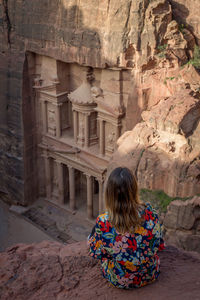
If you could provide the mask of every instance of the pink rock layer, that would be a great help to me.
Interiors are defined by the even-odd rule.
[[[5,252],[0,254],[0,288],[2,300],[23,300],[27,299],[31,300],[38,299],[60,300],[65,299],[97,299],[101,300],[106,299],[112,299],[119,300],[125,297],[127,300],[138,299],[173,299],[179,300],[199,299],[199,294],[200,280],[199,276],[200,260],[197,256],[192,256],[179,251],[175,248],[170,247],[160,254],[161,262],[161,273],[158,281],[143,288],[130,290],[122,290],[111,287],[102,277],[99,263],[88,256],[86,242],[81,242],[65,246],[56,242],[49,242],[45,241],[41,243],[28,245],[19,244],[10,248]]]

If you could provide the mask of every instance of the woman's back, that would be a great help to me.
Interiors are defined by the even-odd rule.
[[[90,251],[90,255],[96,258],[101,259],[103,276],[109,280],[114,286],[121,288],[141,287],[157,279],[159,272],[159,259],[157,255],[158,250],[162,250],[164,246],[161,229],[157,214],[150,204],[145,204],[138,214],[141,219],[141,225],[137,225],[133,230],[132,233],[127,232],[120,234],[109,221],[109,216],[107,212],[101,215],[97,219],[94,234],[89,237]]]
[[[157,255],[158,249],[163,247],[163,243],[160,224],[156,213],[149,204],[145,205],[140,201],[138,193],[138,187],[136,179],[132,172],[127,167],[118,167],[112,171],[108,178],[105,193],[105,201],[107,212],[98,217],[96,223],[95,230],[91,235],[89,239],[90,249],[90,255],[101,260],[103,276],[111,282],[115,286],[121,288],[126,288],[139,287],[147,284],[155,280],[159,274],[159,259]]]

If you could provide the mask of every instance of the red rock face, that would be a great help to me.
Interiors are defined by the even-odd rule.
[[[200,153],[199,140],[200,131],[199,127],[200,111],[200,102],[199,93],[197,87],[198,85],[199,75],[191,65],[184,70],[174,70],[173,75],[175,76],[166,77],[165,89],[162,89],[161,83],[161,93],[159,94],[160,86],[155,87],[154,74],[152,79],[153,85],[156,90],[156,93],[151,86],[146,95],[146,100],[151,99],[151,93],[153,93],[155,102],[147,101],[143,112],[141,113],[142,121],[135,126],[132,131],[125,133],[118,141],[118,148],[110,164],[110,169],[114,168],[115,164],[124,164],[132,168],[138,178],[140,186],[151,189],[161,189],[171,196],[178,196],[183,197],[195,195],[200,192],[200,184],[199,180],[200,168],[200,162],[199,157]],[[157,77],[160,71],[161,70],[157,70]],[[165,91],[165,97],[163,97],[163,91]],[[162,99],[159,99],[160,94]]]
[[[191,1],[185,0],[171,0],[170,3],[172,6],[173,13],[175,18],[180,24],[184,24],[186,28],[187,27],[190,28],[192,32],[194,32],[198,40],[198,44],[200,41],[200,18],[199,14],[195,13],[200,10],[200,4],[198,0]]]
[[[131,168],[138,178],[140,186],[150,189],[161,189],[171,196],[178,196],[182,197],[191,196],[200,192],[200,184],[199,180],[200,170],[200,154],[198,137],[200,134],[199,127],[200,113],[199,72],[191,65],[180,67],[190,54],[190,49],[194,48],[194,39],[189,35],[188,30],[181,32],[176,21],[169,21],[164,35],[164,44],[158,47],[153,56],[147,63],[142,65],[140,71],[135,71],[135,96],[128,100],[132,101],[132,108],[135,104],[135,110],[131,109],[127,111],[127,121],[131,120],[137,125],[129,132],[125,132],[123,136],[118,140],[118,148],[114,155],[110,163],[110,170],[117,165],[123,164]],[[130,130],[131,127],[128,122],[127,126]],[[127,103],[130,109],[131,104]],[[164,12],[163,7],[160,11]],[[138,63],[142,62],[139,58]]]
[[[126,132],[118,142],[119,147],[110,164],[110,168],[116,166],[117,161],[121,163],[126,162],[127,158],[131,167],[137,174],[141,186],[151,188],[162,189],[171,195],[188,196],[199,192],[199,133],[200,129],[199,120],[199,74],[192,65],[181,68],[192,57],[195,43],[199,42],[199,18],[197,14],[200,2],[182,0],[170,1],[164,0],[148,1],[144,0],[134,1],[101,1],[97,4],[89,0],[56,1],[16,0],[16,1],[0,1],[0,72],[1,92],[0,113],[0,137],[1,155],[0,166],[1,192],[6,193],[17,203],[26,205],[37,189],[37,184],[33,180],[37,175],[33,168],[34,162],[35,137],[34,132],[36,128],[34,110],[29,96],[30,90],[28,76],[32,78],[31,68],[27,70],[25,57],[30,52],[49,57],[62,62],[104,69],[110,68],[127,69],[128,78],[124,79],[123,89],[127,91],[125,100],[126,115],[123,121],[123,131],[133,130],[130,134]],[[105,79],[102,83],[104,88],[116,93],[116,89],[121,89],[114,80],[109,82]],[[111,94],[105,94],[106,103],[112,107],[114,101]],[[72,86],[76,79],[76,74],[71,80]],[[119,93],[117,102],[121,101]]]
[[[132,300],[135,296],[138,299],[150,298],[155,299],[176,299],[178,300],[194,298],[198,299],[199,295],[199,271],[200,261],[197,257],[190,257],[189,255],[179,251],[176,248],[168,247],[160,254],[161,262],[161,273],[158,281],[144,288],[128,291],[110,287],[106,280],[102,277],[99,263],[87,255],[86,242],[73,244],[65,246],[55,242],[43,242],[39,244],[25,245],[21,244],[10,248],[5,252],[0,254],[0,287],[2,300],[48,299],[81,299],[85,300],[92,299],[114,299],[119,300],[124,297],[128,300]]]
[[[173,201],[169,206],[164,220],[164,224],[166,231],[165,238],[168,243],[173,244],[183,249],[188,250],[196,251],[200,252],[200,219],[199,221],[200,213],[200,198],[196,196],[193,199],[185,201],[177,200]]]

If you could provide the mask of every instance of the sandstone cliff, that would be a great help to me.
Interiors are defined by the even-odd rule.
[[[126,117],[127,128],[133,131],[126,131],[118,141],[118,147],[110,163],[110,170],[114,168],[117,164],[129,166],[137,176],[140,186],[150,189],[161,189],[171,196],[187,197],[200,193],[200,147],[199,143],[200,129],[199,125],[200,115],[200,88],[199,84],[200,76],[200,51],[195,42],[195,34],[182,24],[178,24],[174,19],[172,8],[167,1],[152,1],[145,11],[143,28],[140,34],[141,41],[140,48],[135,44],[131,44],[133,56],[132,82],[133,86],[132,94],[129,98]]]
[[[61,61],[99,68],[117,67],[130,69],[131,86],[127,103],[126,120],[126,130],[133,130],[130,134],[126,133],[119,141],[119,148],[113,158],[113,162],[120,157],[121,162],[128,157],[131,167],[136,170],[140,184],[145,187],[162,189],[171,195],[178,195],[183,196],[192,195],[200,192],[199,178],[200,174],[199,165],[199,74],[191,64],[181,69],[184,64],[191,62],[194,54],[195,44],[199,44],[199,17],[197,13],[200,5],[198,0],[153,0],[123,1],[107,0],[101,1],[79,0],[33,0],[0,0],[0,81],[1,85],[0,94],[0,135],[1,155],[0,166],[1,192],[6,193],[17,202],[25,205],[31,192],[27,190],[27,175],[24,146],[28,143],[27,151],[31,156],[34,148],[34,117],[29,118],[28,128],[24,121],[23,87],[28,85],[24,64],[27,51],[48,56]],[[33,111],[34,107],[29,106],[28,110]],[[24,102],[29,103],[29,97]],[[132,139],[132,145],[127,146]],[[36,176],[33,171],[32,178]]]

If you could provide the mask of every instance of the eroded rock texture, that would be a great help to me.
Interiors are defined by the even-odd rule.
[[[149,110],[143,111],[142,116],[143,121],[136,125],[132,131],[125,132],[118,141],[118,148],[110,164],[111,170],[117,164],[122,164],[131,167],[138,179],[141,186],[150,189],[163,189],[168,195],[175,196],[185,197],[200,193],[200,186],[199,182],[200,174],[200,162],[199,158],[200,150],[199,140],[200,132],[199,121],[200,103],[199,98],[194,91],[187,89],[182,89],[174,95],[163,99]]]
[[[198,13],[196,12],[200,10],[200,2],[197,0],[192,1],[184,0],[171,0],[169,1],[172,6],[173,14],[176,19],[179,23],[184,25],[184,27],[189,27],[190,30],[194,32],[198,40],[198,43],[200,43],[200,17]]]
[[[161,273],[158,281],[153,284],[141,289],[135,289],[128,291],[110,287],[106,281],[102,277],[99,263],[88,256],[85,242],[73,244],[66,246],[53,242],[44,242],[39,244],[25,245],[17,245],[0,254],[0,283],[1,299],[4,300],[46,299],[81,299],[85,300],[92,299],[114,299],[118,300],[124,297],[128,300],[133,298],[142,299],[149,297],[155,299],[186,299],[198,299],[199,295],[199,271],[200,261],[197,256],[193,257],[183,253],[172,247],[166,249],[160,254],[161,262]]]
[[[168,242],[186,250],[196,251],[200,252],[200,197],[195,196],[193,199],[185,201],[177,200],[173,201],[169,206],[164,220],[164,224],[166,231],[165,237]]]
[[[174,0],[137,0],[118,1],[112,0],[97,1],[85,0],[41,0],[0,0],[0,82],[1,86],[0,95],[0,139],[1,157],[0,164],[1,192],[8,194],[10,198],[23,205],[28,204],[31,196],[36,188],[35,184],[31,185],[31,179],[38,177],[34,168],[35,131],[36,127],[35,122],[34,107],[29,96],[31,89],[26,92],[31,83],[27,68],[27,52],[50,57],[63,62],[82,65],[97,68],[121,68],[130,70],[126,111],[125,129],[134,131],[125,133],[119,142],[119,147],[111,165],[115,165],[116,157],[122,162],[126,159],[130,160],[129,165],[136,171],[140,185],[146,187],[163,189],[171,195],[179,195],[183,196],[192,195],[199,192],[199,129],[199,75],[191,65],[181,69],[179,68],[192,58],[195,43],[199,43],[199,17],[197,13],[199,5],[198,1]]]
[[[200,128],[199,126],[200,114],[199,72],[191,64],[183,65],[191,55],[191,50],[195,45],[194,37],[188,29],[180,30],[179,25],[175,20],[172,20],[168,17],[162,22],[168,25],[163,28],[163,44],[157,47],[157,52],[152,43],[153,39],[149,41],[148,48],[151,53],[144,64],[142,61],[140,72],[134,71],[134,95],[130,100],[127,112],[127,130],[129,126],[129,120],[133,124],[133,120],[137,120],[136,125],[132,130],[124,133],[118,141],[118,147],[110,164],[110,169],[112,169],[118,164],[123,164],[132,168],[138,178],[140,186],[151,189],[163,189],[168,195],[184,197],[194,195],[200,192],[200,149],[199,144]],[[165,7],[159,3],[159,15],[162,13],[168,16],[168,12]],[[152,44],[154,52],[150,50]],[[141,58],[138,58],[138,62],[141,63]],[[149,16],[148,21],[152,19]],[[153,34],[156,36],[156,30]],[[142,60],[146,55],[142,56]],[[130,108],[135,107],[135,110]]]

